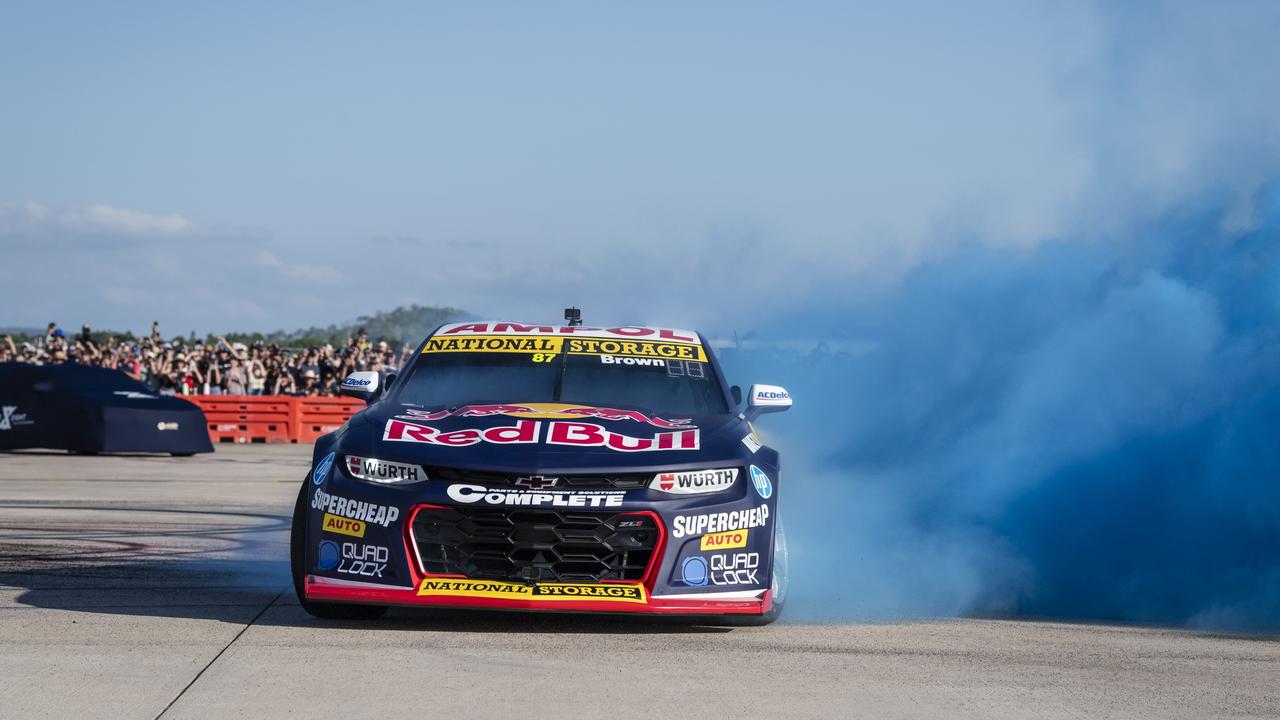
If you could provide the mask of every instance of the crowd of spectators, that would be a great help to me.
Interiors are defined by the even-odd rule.
[[[337,385],[350,371],[392,371],[404,365],[413,347],[394,348],[384,341],[370,342],[364,327],[340,349],[330,345],[310,348],[286,349],[271,343],[228,342],[223,336],[210,343],[180,338],[163,341],[158,324],[153,323],[150,335],[139,339],[108,336],[104,342],[95,342],[91,328],[86,324],[78,335],[70,336],[55,323],[50,323],[44,335],[18,344],[7,334],[0,343],[0,362],[15,361],[42,365],[67,362],[117,369],[149,386],[154,393],[177,395],[206,394],[319,396],[337,394]]]

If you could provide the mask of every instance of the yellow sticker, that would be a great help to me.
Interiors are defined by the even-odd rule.
[[[628,357],[643,357],[678,360],[706,361],[706,356],[702,346],[698,344],[653,342],[626,340],[609,340],[582,338],[569,338],[567,350],[570,354],[623,356]]]
[[[334,533],[363,538],[364,536],[366,527],[363,521],[344,518],[332,514],[326,513],[323,515],[322,530]]]
[[[464,579],[427,578],[422,581],[417,594],[423,596],[493,598],[537,600],[583,600],[613,602],[645,603],[647,599],[644,587],[638,584],[605,583],[595,584],[547,583],[532,585],[499,581],[488,581]]]
[[[476,335],[466,336],[434,337],[428,340],[422,353],[470,352],[517,353],[534,354],[544,356],[538,360],[549,362],[551,358],[566,350],[573,355],[602,355],[706,362],[706,353],[700,344],[601,339],[528,336]]]
[[[701,551],[741,548],[745,547],[748,539],[748,529],[737,530],[706,534],[701,538],[700,547]]]
[[[457,352],[486,352],[556,354],[560,353],[565,339],[560,337],[510,336],[459,336],[457,337],[434,337],[428,340],[422,353]]]

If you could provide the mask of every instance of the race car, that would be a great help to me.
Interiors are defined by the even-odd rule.
[[[586,327],[569,311],[564,326],[482,321],[439,326],[399,373],[354,372],[341,383],[341,391],[370,403],[340,428],[316,441],[312,465],[296,499],[291,536],[292,581],[304,610],[327,619],[376,619],[391,605],[594,613],[631,613],[688,616],[736,624],[765,624],[779,617],[787,597],[787,547],[779,512],[780,468],[778,451],[764,445],[751,423],[758,415],[788,409],[792,399],[781,386],[752,385],[743,410],[740,387],[727,385],[712,347],[698,332],[662,327]]]

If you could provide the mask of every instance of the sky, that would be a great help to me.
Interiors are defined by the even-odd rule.
[[[35,3],[5,5],[0,26],[0,326],[41,326],[50,320],[145,332],[153,319],[173,333],[287,329],[335,323],[407,303],[449,305],[492,318],[548,322],[578,304],[588,325],[649,323],[699,328],[716,337],[732,383],[773,382],[790,388],[796,408],[759,422],[766,440],[784,451],[785,478],[776,478],[793,555],[795,619],[986,614],[1121,620],[1237,630],[1280,629],[1280,452],[1274,443],[1280,397],[1280,7],[1271,2],[1023,2],[522,4]]]
[[[0,30],[0,200],[0,325],[41,326],[48,321],[145,331],[153,319],[176,331],[266,330],[325,324],[408,303],[453,305],[484,316],[554,321],[567,303],[583,306],[590,323],[662,322],[722,333],[745,331],[807,306],[819,286],[871,296],[891,290],[913,267],[978,246],[1024,251],[1059,237],[1102,243],[1208,189],[1235,198],[1235,220],[1248,224],[1252,193],[1275,170],[1280,89],[1268,78],[1276,63],[1277,6],[1269,3],[748,3],[272,4],[76,3],[10,3]]]

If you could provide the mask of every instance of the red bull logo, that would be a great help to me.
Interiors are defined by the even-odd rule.
[[[657,433],[649,438],[632,436],[611,431],[595,423],[552,421],[546,429],[545,442],[549,444],[585,447],[602,447],[621,452],[688,450],[699,450],[700,435],[697,427]],[[444,432],[435,427],[393,418],[386,424],[383,440],[397,442],[411,442],[454,447],[470,446],[482,442],[498,444],[537,443],[543,436],[543,423],[536,420],[519,420],[515,425],[486,428],[467,428]]]

